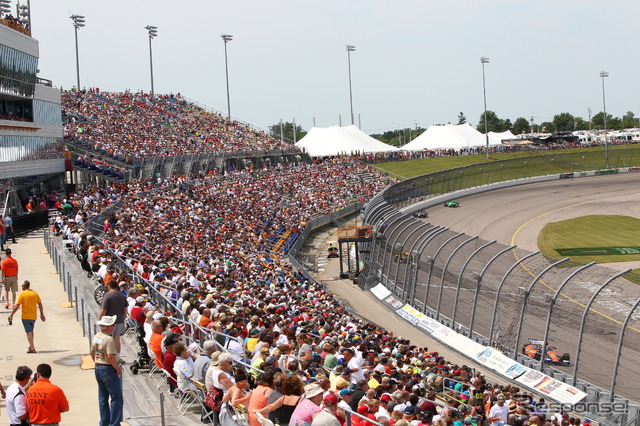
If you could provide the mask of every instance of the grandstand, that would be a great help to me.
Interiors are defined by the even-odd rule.
[[[214,169],[222,170],[230,167],[236,169],[270,166],[283,163],[308,161],[308,157],[297,149],[243,123],[227,119],[216,113],[208,111],[176,94],[154,96],[141,92],[111,93],[94,89],[64,91],[62,96],[65,137],[68,149],[73,152],[75,169],[80,172],[80,179],[87,182],[114,181],[181,174],[205,174]]]
[[[0,81],[0,198],[4,201],[6,192],[12,190],[20,194],[30,194],[43,188],[48,191],[62,189],[64,184],[61,173],[65,170],[63,157],[61,109],[60,91],[52,86],[52,82],[37,76],[39,52],[38,41],[30,36],[28,29],[20,23],[6,17],[0,20],[0,62],[2,66]]]

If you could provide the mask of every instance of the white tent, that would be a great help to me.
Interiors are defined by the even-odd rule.
[[[502,141],[504,140],[508,140],[515,139],[515,135],[510,131],[508,130],[504,132],[489,132],[489,144],[492,145],[502,145]]]
[[[299,141],[295,145],[300,148],[304,149],[313,157],[335,156],[345,152],[348,156],[353,152],[370,153],[395,151],[399,149],[381,142],[369,136],[353,125],[344,127],[334,126],[324,128],[314,127]]]
[[[439,149],[457,149],[481,146],[486,144],[485,136],[476,130],[467,123],[460,125],[432,125],[423,133],[415,139],[401,148],[404,150],[416,151],[426,149],[434,150]]]

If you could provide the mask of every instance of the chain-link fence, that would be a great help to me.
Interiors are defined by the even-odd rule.
[[[374,226],[375,236],[360,283],[371,286],[381,283],[402,301],[481,343],[498,349],[515,360],[585,391],[590,401],[620,401],[637,408],[640,373],[636,367],[640,349],[640,287],[621,277],[623,273],[593,264],[582,265],[565,259],[551,260],[541,255],[455,231],[400,213],[399,208],[448,192],[497,182],[551,174],[564,174],[597,170],[594,175],[617,173],[619,168],[640,165],[639,148],[612,150],[608,163],[617,169],[598,170],[607,166],[604,151],[554,155],[538,158],[524,158],[466,167],[418,177],[389,187],[370,202],[365,211],[365,223]],[[548,346],[556,347],[559,364],[553,366],[523,354],[530,339],[542,342],[541,353],[545,353]],[[569,365],[561,365],[565,356],[570,360]]]

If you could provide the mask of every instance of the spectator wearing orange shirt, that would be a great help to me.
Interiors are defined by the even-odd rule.
[[[6,303],[5,308],[10,309],[16,302],[16,295],[18,288],[18,264],[17,260],[13,258],[11,249],[7,248],[6,251],[6,257],[0,264],[0,269],[2,269],[2,280],[4,284],[5,292],[5,297]],[[9,290],[12,294],[12,304],[9,303]]]
[[[152,334],[150,338],[148,346],[150,351],[154,354],[154,360],[158,368],[163,369],[163,361],[162,344],[165,337],[163,333],[163,328],[162,324],[159,320],[155,320],[151,322]]]
[[[211,311],[209,308],[205,308],[203,311],[198,323],[198,325],[205,328],[209,326],[209,325],[212,321],[211,316]]]
[[[50,365],[44,363],[37,366],[36,382],[30,387],[27,393],[29,412],[29,417],[31,425],[51,425],[58,424],[61,420],[61,413],[69,411],[69,403],[64,393],[60,387],[53,385],[50,381],[52,370]]]

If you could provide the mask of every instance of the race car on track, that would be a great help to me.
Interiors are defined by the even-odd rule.
[[[545,363],[557,365],[570,365],[570,354],[564,353],[561,357],[558,353],[555,347],[547,345],[546,348],[546,354],[544,358]],[[522,346],[522,353],[531,358],[536,360],[540,360],[544,344],[543,340],[529,339],[529,343]]]
[[[400,252],[402,253],[397,254],[399,253],[394,254],[394,262],[397,263],[399,262],[404,263],[410,263],[410,264],[414,262],[413,256],[409,255],[409,253],[405,252]]]
[[[418,211],[413,213],[413,217],[420,218],[426,218],[428,217],[428,213],[427,212],[422,210],[423,211]]]
[[[459,203],[457,201],[453,200],[452,200],[444,203],[444,207],[455,208],[459,207]]]

